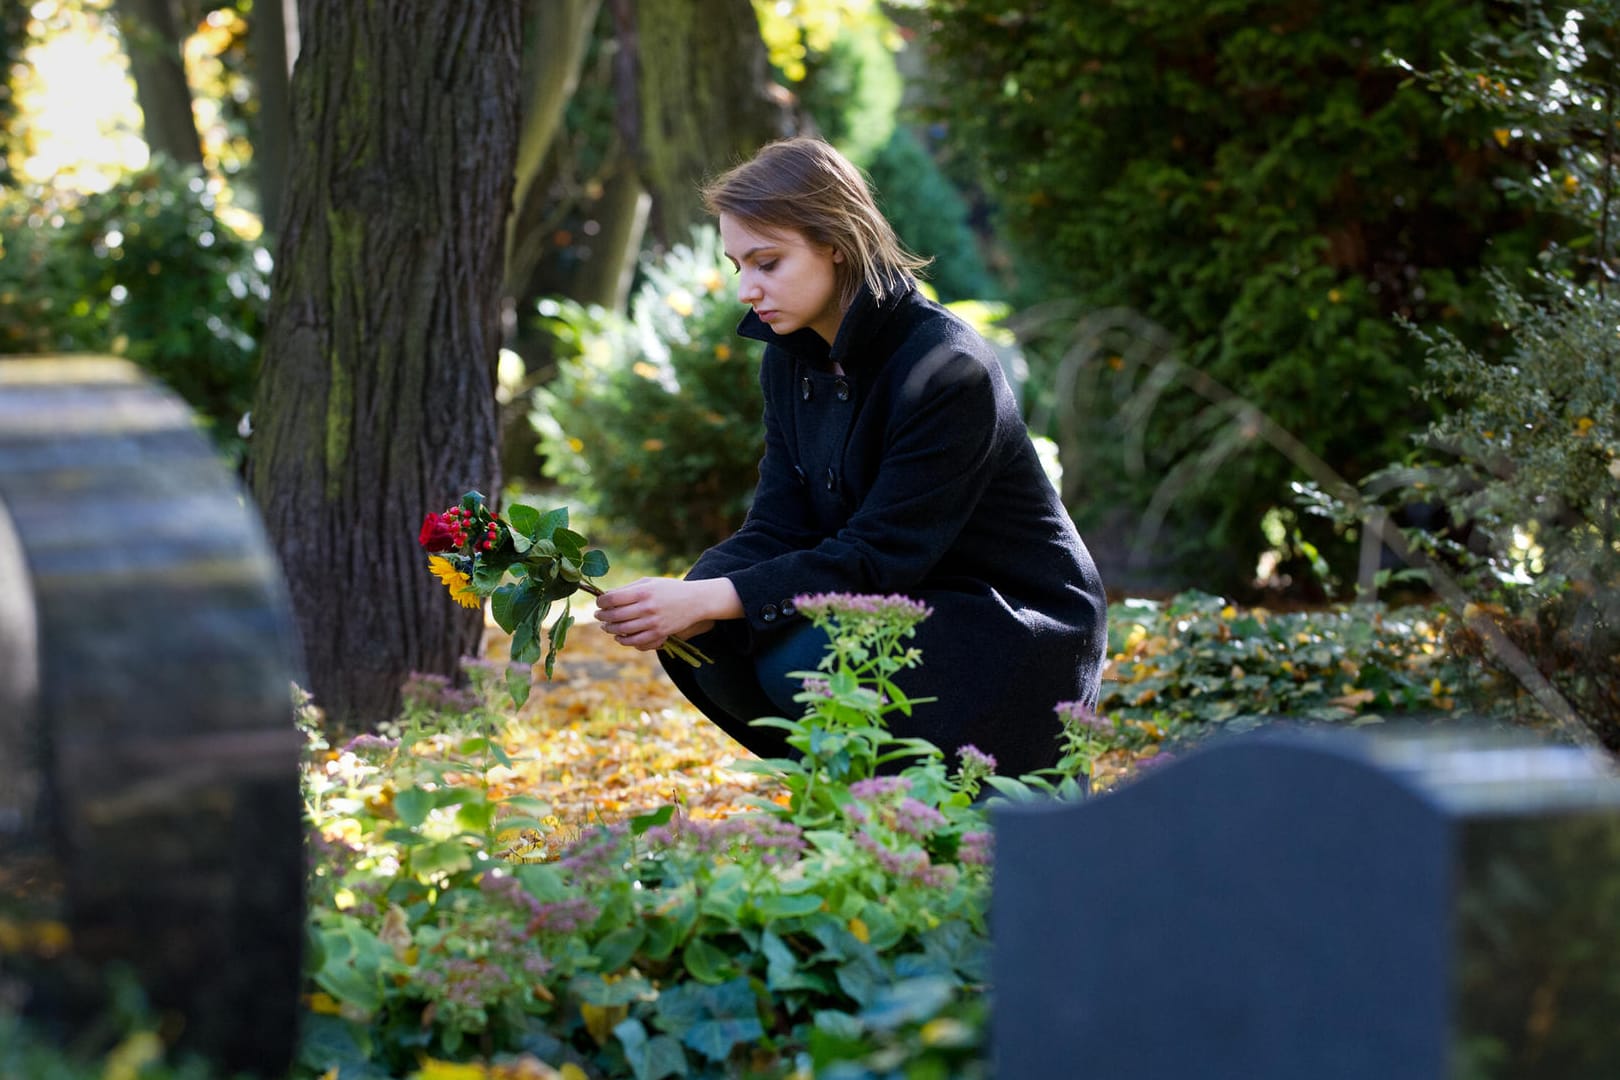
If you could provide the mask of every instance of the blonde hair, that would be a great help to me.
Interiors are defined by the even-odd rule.
[[[793,229],[814,244],[829,246],[844,257],[834,268],[843,306],[850,305],[863,282],[880,302],[889,291],[900,291],[930,261],[907,251],[878,207],[865,174],[829,144],[815,137],[799,136],[768,143],[751,158],[706,183],[701,192],[705,207],[712,215],[729,214],[750,228],[771,234]]]

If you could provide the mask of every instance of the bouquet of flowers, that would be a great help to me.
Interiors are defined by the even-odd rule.
[[[531,683],[525,671],[544,657],[545,678],[551,679],[556,658],[574,621],[564,602],[562,614],[546,628],[545,621],[553,604],[581,590],[596,597],[604,591],[591,580],[609,571],[608,557],[599,549],[586,549],[586,538],[568,529],[568,509],[563,507],[544,512],[523,504],[512,504],[504,518],[490,510],[482,493],[470,490],[454,507],[425,516],[417,541],[429,555],[428,567],[460,605],[477,609],[488,597],[495,622],[512,637],[510,656],[518,667],[508,672],[508,690],[515,706],[526,701]],[[710,659],[688,642],[671,637],[661,649],[696,667]]]

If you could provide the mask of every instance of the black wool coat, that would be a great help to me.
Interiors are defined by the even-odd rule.
[[[767,342],[760,375],[764,399],[765,448],[752,506],[740,531],[703,553],[686,576],[690,579],[729,578],[743,603],[744,618],[719,624],[725,640],[747,654],[803,621],[792,598],[815,593],[904,594],[933,608],[912,642],[921,650],[922,666],[901,672],[894,680],[908,696],[936,698],[889,720],[895,734],[929,738],[954,762],[956,748],[969,743],[997,758],[1000,773],[1015,775],[1055,764],[1059,750],[1058,702],[1096,703],[1106,644],[1104,590],[1093,561],[1041,465],[995,351],[969,325],[907,284],[878,304],[864,287],[831,346],[808,328],[780,337],[749,311],[737,332]],[[738,726],[696,687],[687,666],[659,655],[687,699],[729,731]]]

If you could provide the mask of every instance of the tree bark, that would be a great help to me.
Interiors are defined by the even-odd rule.
[[[591,240],[591,254],[579,270],[572,296],[577,302],[623,311],[626,307],[652,200],[643,187],[631,163],[624,161],[609,174],[594,213],[602,228]]]
[[[616,0],[621,48],[634,41],[630,60],[636,71],[639,144],[632,148],[639,163],[642,183],[653,196],[651,230],[662,243],[681,243],[703,215],[698,191],[705,178],[746,158],[763,143],[789,133],[791,118],[769,76],[767,54],[750,0],[640,0],[632,6],[624,0]],[[633,27],[627,31],[625,16],[633,13]]]
[[[340,729],[371,727],[394,714],[403,677],[413,671],[453,674],[459,658],[478,651],[483,617],[455,606],[427,570],[415,537],[424,512],[444,509],[470,488],[495,496],[498,480],[494,371],[499,346],[504,227],[511,200],[519,121],[520,7],[509,0],[391,0],[386,4],[355,4],[348,0],[305,0],[301,10],[302,51],[293,79],[293,138],[288,171],[300,181],[288,189],[250,447],[251,484],[288,577],[314,700]]]
[[[192,107],[192,97],[183,62],[180,30],[171,0],[117,0],[116,9],[143,118],[144,138],[153,154],[161,153],[182,164],[200,165],[204,159]]]
[[[522,127],[516,160],[513,212],[509,218],[506,279],[508,292],[516,294],[526,285],[534,266],[534,257],[525,257],[532,247],[518,242],[524,221],[544,216],[536,205],[547,198],[546,185],[537,182],[544,175],[546,159],[577,83],[602,0],[533,0],[527,6],[522,67]]]

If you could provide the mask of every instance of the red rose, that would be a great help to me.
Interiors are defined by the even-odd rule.
[[[445,516],[430,512],[425,516],[419,535],[419,545],[428,552],[441,552],[453,550],[458,546],[455,537],[455,530],[452,522]]]

